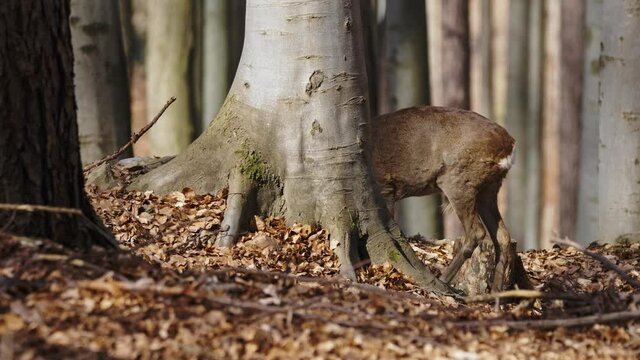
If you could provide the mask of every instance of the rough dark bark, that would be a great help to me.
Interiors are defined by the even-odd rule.
[[[70,11],[68,1],[24,0],[7,0],[0,3],[0,94],[0,202],[49,205],[54,206],[81,209],[86,216],[56,214],[40,212],[14,214],[0,211],[0,226],[7,227],[5,231],[32,236],[47,237],[66,245],[77,246],[86,246],[97,243],[104,244],[110,243],[110,238],[106,238],[95,228],[100,226],[84,194],[79,149],[73,81],[73,55],[68,18]]]

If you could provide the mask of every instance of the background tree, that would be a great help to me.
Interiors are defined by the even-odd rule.
[[[521,241],[524,239],[526,212],[528,208],[526,204],[526,190],[530,176],[527,172],[527,162],[529,146],[527,140],[527,105],[529,86],[527,75],[528,71],[529,23],[528,19],[529,15],[528,1],[513,1],[508,4],[507,45],[506,94],[506,109],[504,121],[504,125],[514,138],[518,139],[516,143],[516,153],[517,160],[510,170],[509,175],[505,181],[507,188],[507,221],[511,236]]]
[[[600,238],[606,241],[623,240],[640,240],[640,89],[638,85],[640,81],[640,39],[637,35],[640,31],[640,14],[637,10],[637,1],[603,1],[603,14],[608,15],[603,18],[602,39],[602,51],[600,59],[601,90],[600,127],[599,209],[600,223]]]
[[[543,204],[541,242],[542,247],[549,247],[551,239],[555,236],[574,238],[577,210],[577,190],[579,155],[582,72],[584,8],[582,0],[568,0],[563,2],[547,1],[545,5],[548,14],[545,35],[545,64],[543,110],[543,157],[544,161],[543,184]]]
[[[469,2],[470,50],[470,106],[472,110],[486,117],[491,117],[492,96],[491,85],[491,76],[492,72],[491,59],[491,21],[492,17],[491,10],[491,0],[477,0]]]
[[[176,103],[163,115],[163,119],[156,124],[149,132],[149,141],[151,152],[155,155],[173,155],[185,149],[191,142],[193,133],[192,110],[192,98],[190,74],[191,57],[193,46],[193,10],[191,1],[157,0],[148,6],[146,54],[146,91],[147,109],[159,109],[172,96],[178,97]]]
[[[123,41],[127,58],[127,62],[129,77],[129,89],[131,101],[130,107],[131,111],[131,129],[136,131],[144,127],[147,123],[146,75],[145,62],[146,39],[147,25],[147,0],[120,0],[120,9],[123,34]],[[141,156],[150,155],[149,142],[148,137],[145,136],[140,139],[132,146],[133,152],[136,156]]]
[[[586,7],[585,26],[585,54],[583,62],[582,114],[582,123],[578,203],[576,231],[576,240],[586,244],[590,243],[599,239],[598,220],[598,190],[598,175],[599,123],[599,92],[600,82],[599,65],[602,21],[602,10],[603,0],[588,0],[584,3]]]
[[[11,224],[6,230],[29,236],[46,237],[66,245],[85,246],[92,244],[113,244],[109,234],[102,228],[84,194],[78,139],[73,79],[73,54],[69,24],[70,9],[67,1],[54,2],[42,0],[8,0],[0,3],[0,54],[0,113],[0,155],[0,203],[12,203],[53,206],[77,209],[79,214],[66,214],[37,211],[33,213],[11,213],[4,210],[0,211],[0,224]]]
[[[92,1],[72,0],[71,5],[71,16],[70,20],[74,53],[74,79],[78,109],[77,114],[82,162],[88,163],[98,160],[112,153],[129,140],[130,134],[130,118],[127,65],[123,47],[118,5],[118,0]],[[130,157],[132,154],[130,150],[123,155]]]
[[[433,104],[443,106],[465,109],[470,109],[470,56],[469,33],[469,9],[467,0],[450,0],[442,2],[441,15],[442,32],[441,47],[441,84],[442,90],[440,99],[433,98]],[[444,217],[444,233],[446,238],[453,239],[463,234],[462,225],[454,213],[446,213]]]
[[[202,54],[203,58],[202,65],[202,104],[203,108],[201,122],[201,129],[206,128],[210,122],[215,116],[222,105],[228,91],[230,74],[229,69],[230,56],[229,51],[230,46],[229,41],[229,21],[230,15],[229,2],[226,0],[203,0],[203,11]]]
[[[527,147],[525,159],[526,163],[527,185],[525,192],[525,203],[519,206],[525,206],[524,239],[523,249],[539,248],[539,243],[541,204],[541,124],[541,101],[542,75],[544,51],[543,42],[543,0],[529,0],[528,33],[529,38],[528,45],[528,79],[527,110],[526,141]]]
[[[250,208],[269,214],[284,215],[288,222],[319,223],[328,230],[344,271],[349,276],[354,277],[352,264],[368,254],[374,263],[390,262],[424,286],[443,291],[446,287],[434,277],[400,236],[373,184],[372,173],[368,166],[368,118],[367,87],[359,1],[335,2],[304,2],[289,6],[274,0],[255,0],[247,2],[245,45],[233,85],[221,110],[211,126],[185,151],[168,163],[135,180],[131,187],[166,192],[188,186],[199,192],[215,192],[228,186],[230,195],[222,232],[218,243],[226,246],[241,222],[247,222]]]
[[[412,106],[428,104],[429,99],[428,84],[427,49],[425,14],[425,2],[421,0],[408,0],[404,1],[389,1],[386,5],[386,14],[381,31],[382,37],[379,59],[378,84],[378,113],[383,114]],[[409,198],[399,202],[396,207],[398,220],[401,228],[405,234],[410,235],[421,234],[430,238],[441,238],[439,195],[420,198]]]

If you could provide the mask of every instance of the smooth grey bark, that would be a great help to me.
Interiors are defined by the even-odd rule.
[[[467,0],[448,0],[441,3],[442,34],[441,45],[442,94],[441,105],[454,108],[469,109],[470,105],[470,55],[469,32],[469,9]],[[444,233],[446,238],[455,239],[464,233],[461,223],[453,213],[444,213]]]
[[[510,170],[506,181],[508,197],[507,202],[507,222],[512,237],[520,241],[524,240],[525,224],[525,218],[527,209],[526,202],[526,190],[530,175],[526,173],[527,167],[527,101],[529,86],[527,81],[528,61],[528,31],[529,24],[528,20],[529,12],[527,1],[515,1],[510,3],[507,42],[508,46],[506,107],[505,126],[512,136],[517,140],[515,149],[517,160]]]
[[[146,62],[146,89],[147,119],[150,120],[155,113],[170,97],[175,96],[178,100],[166,112],[161,119],[148,133],[150,150],[153,155],[163,156],[176,154],[185,149],[191,141],[193,132],[189,66],[193,42],[192,25],[192,1],[155,0],[148,8],[147,27]]]
[[[637,1],[603,1],[602,51],[600,59],[600,74],[601,78],[600,93],[600,167],[599,190],[600,240],[607,241],[640,240],[640,86],[640,36],[640,14]]]
[[[543,0],[529,0],[529,22],[528,63],[528,83],[526,141],[527,147],[525,159],[526,163],[526,171],[528,178],[526,190],[526,204],[524,238],[523,248],[527,250],[539,247],[539,242],[541,207],[541,102],[543,55],[544,51],[543,40]]]
[[[203,0],[203,34],[202,38],[203,74],[202,82],[203,92],[203,96],[202,100],[203,108],[201,120],[201,128],[205,129],[217,113],[223,103],[229,88],[230,83],[229,78],[229,63],[230,59],[229,44],[228,0]]]
[[[129,188],[154,190],[163,193],[188,186],[199,192],[215,192],[227,187],[237,189],[245,196],[255,191],[256,197],[247,199],[247,205],[264,214],[284,215],[288,222],[318,223],[330,232],[332,245],[340,259],[343,273],[354,278],[353,264],[368,255],[374,263],[388,262],[417,281],[420,286],[445,293],[449,288],[437,279],[417,257],[389,216],[370,169],[367,85],[360,14],[360,1],[303,2],[287,3],[275,0],[248,0],[244,48],[233,84],[225,102],[211,126],[182,153],[166,164],[136,179]],[[246,222],[239,205],[224,214],[230,224],[235,216]],[[238,171],[251,183],[242,185],[228,183],[237,178]]]
[[[391,1],[386,4],[386,14],[384,22],[378,79],[378,106],[380,115],[400,109],[428,103],[428,87],[427,50],[425,14],[425,0],[407,0],[405,1]],[[428,197],[414,197],[401,200],[396,206],[398,222],[403,232],[408,235],[421,234],[428,238],[441,238],[439,199],[438,195]]]
[[[599,62],[602,22],[602,12],[603,0],[586,0],[585,50],[583,74],[582,123],[579,184],[578,195],[578,208],[576,230],[576,240],[586,245],[599,239],[598,228],[598,190],[598,170],[599,126],[599,95],[600,77],[599,72],[600,66]]]
[[[83,163],[95,162],[114,152],[130,139],[130,101],[128,83],[127,65],[122,42],[121,26],[119,15],[118,0],[92,1],[72,0],[70,21],[74,56],[74,82],[78,111],[77,115],[81,156]],[[124,156],[132,156],[130,149]]]

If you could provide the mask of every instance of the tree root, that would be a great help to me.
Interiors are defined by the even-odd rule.
[[[234,168],[229,175],[229,191],[227,199],[227,204],[220,230],[215,241],[215,245],[223,247],[229,247],[234,245],[237,241],[240,233],[246,225],[248,202],[255,188],[254,183],[245,177],[238,168]]]
[[[437,278],[424,264],[417,256],[411,247],[401,235],[396,225],[391,230],[381,229],[377,229],[370,234],[366,245],[371,261],[376,264],[380,264],[388,262],[395,268],[404,274],[413,278],[419,286],[427,290],[446,295],[459,295],[449,286]]]

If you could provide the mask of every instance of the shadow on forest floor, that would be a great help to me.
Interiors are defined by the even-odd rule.
[[[225,207],[223,196],[197,195],[187,189],[160,198],[153,194],[118,191],[89,193],[95,207],[124,249],[119,255],[96,249],[87,254],[65,249],[49,241],[1,235],[0,244],[0,358],[264,358],[377,358],[402,357],[423,358],[547,357],[551,358],[634,357],[640,352],[640,322],[621,321],[612,325],[590,325],[586,327],[515,330],[517,322],[534,319],[567,319],[622,310],[634,310],[640,300],[632,288],[592,259],[573,249],[540,250],[521,253],[527,273],[540,290],[573,293],[577,298],[561,300],[528,299],[508,304],[464,304],[425,292],[388,266],[364,266],[358,270],[359,285],[339,278],[337,258],[330,252],[326,232],[308,225],[285,226],[280,219],[255,219],[252,231],[230,250],[212,246]],[[604,254],[637,279],[640,269],[640,244],[596,246],[593,250]],[[439,272],[451,258],[451,244],[445,241],[411,243],[433,272]]]

